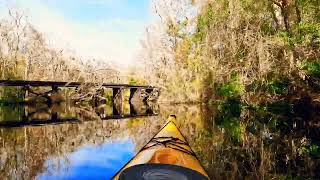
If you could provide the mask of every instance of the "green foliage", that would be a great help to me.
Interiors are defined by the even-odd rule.
[[[280,130],[278,129],[279,123],[279,119],[277,118],[274,117],[270,118],[266,125],[268,126],[266,127],[274,132],[278,132]]]
[[[267,128],[269,133],[276,133],[280,131],[279,126],[281,119],[279,119],[278,115],[273,113],[273,112],[268,111],[270,110],[270,107],[267,105],[260,104],[262,105],[250,105],[246,107],[247,112],[251,113],[250,114],[250,120],[247,120],[250,122],[251,126],[249,126],[251,132],[257,134],[259,134],[261,130]]]
[[[279,176],[277,179],[282,180],[302,180],[302,178],[300,177],[295,176],[291,174],[290,173],[289,171],[288,174],[280,175]]]
[[[128,122],[127,120],[126,127],[130,129],[131,128],[133,128],[142,124],[143,124],[144,121],[142,119],[132,118],[134,119],[130,119]]]
[[[227,101],[219,104],[218,106],[218,110],[219,112],[217,116],[217,123],[222,129],[223,127],[233,142],[237,143],[241,142],[241,137],[245,130],[245,128],[240,122],[239,118],[241,114],[242,109],[242,105],[239,99],[228,99]]]
[[[145,85],[146,83],[146,81],[144,79],[136,77],[131,76],[130,75],[128,79],[129,83],[127,84],[134,85]]]
[[[105,104],[112,106],[113,106],[113,94],[112,90],[105,90],[103,96],[104,97],[107,99],[107,103]]]
[[[7,103],[18,102],[22,102],[24,99],[24,90],[18,87],[0,87],[0,103]]]
[[[224,0],[219,0],[215,3],[219,3],[223,4],[220,9],[219,11],[216,11],[214,7],[215,4],[209,4],[206,8],[197,18],[197,29],[195,33],[193,35],[193,41],[199,43],[204,41],[207,35],[209,28],[214,26],[223,21],[227,20],[229,13],[228,9],[226,8],[228,5],[228,1]]]
[[[253,5],[255,2],[254,0],[243,0],[239,1],[241,2],[241,7],[242,5],[243,9],[248,11],[252,9]]]
[[[320,149],[319,145],[311,143],[312,144],[308,144],[301,147],[300,149],[303,155],[304,154],[309,154],[313,156],[320,157]]]
[[[198,17],[197,26],[197,31],[193,36],[193,41],[197,42],[201,42],[205,39],[207,30],[209,22],[213,19],[212,18],[213,14],[211,6],[209,6],[206,13],[203,14]]]
[[[309,152],[310,154],[315,156],[320,157],[320,147],[319,146],[315,144],[311,144],[309,147]]]
[[[267,110],[266,106],[258,105],[248,105],[245,107],[249,110],[256,112],[266,112]]]
[[[298,43],[304,43],[304,42],[312,44],[312,46],[320,47],[320,24],[318,23],[309,23],[303,22],[299,24],[297,28],[298,34],[296,37],[297,44]]]
[[[318,23],[312,23],[302,22],[297,25],[295,25],[292,27],[292,31],[288,32],[289,31],[279,31],[279,35],[283,40],[285,42],[290,46],[293,47],[293,46],[305,43],[311,44],[313,46],[320,47],[320,24]]]
[[[263,34],[264,33],[266,35],[275,35],[277,31],[277,29],[270,24],[272,23],[264,23],[262,24],[261,24],[260,28]]]
[[[226,132],[230,138],[233,142],[237,143],[241,142],[243,133],[245,132],[245,128],[240,122],[237,118],[232,118],[228,117],[230,118],[226,118],[218,125],[223,128],[224,128]]]
[[[274,80],[267,84],[267,91],[270,93],[281,94],[285,94],[285,93],[287,90],[290,84],[290,80],[287,78],[284,78],[280,79]]]
[[[237,52],[236,55],[236,57],[239,61],[240,59],[240,62],[245,59],[245,58],[247,55],[247,51],[244,49],[240,48]]]
[[[0,103],[0,121],[17,121],[22,120],[22,118],[24,114],[24,107],[22,106],[17,105],[13,106],[12,105],[6,106],[8,105],[4,106],[3,107]]]
[[[221,96],[231,98],[236,97],[244,93],[245,89],[243,84],[240,81],[239,75],[233,74],[229,82],[218,87],[218,94]]]
[[[293,105],[285,101],[275,101],[277,102],[273,102],[266,105],[268,106],[266,106],[268,111],[273,113],[276,114],[283,114],[288,115],[293,113]]]
[[[318,77],[320,77],[320,59],[318,59],[318,60],[310,62],[306,61],[305,60],[302,64],[301,62],[300,69],[305,70],[309,73],[308,74]]]
[[[243,107],[239,99],[229,99],[225,102],[221,103],[219,103],[218,108],[219,111],[222,116],[229,116],[239,118],[241,114],[242,108]]]
[[[288,89],[292,82],[291,81],[288,77],[277,78],[271,77],[272,79],[263,81],[262,79],[260,80],[255,81],[251,84],[246,87],[247,91],[256,92],[267,92],[270,94],[284,95],[288,90]],[[266,81],[268,82],[265,82]]]
[[[279,33],[278,33],[280,38],[282,38],[282,40],[288,44],[288,45],[292,47],[296,44],[297,44],[296,40],[293,36],[292,38],[292,34],[286,31],[279,31]]]
[[[298,0],[298,2],[302,10],[302,14],[303,18],[307,19],[308,20],[313,20],[317,22],[320,22],[320,5],[319,0]]]

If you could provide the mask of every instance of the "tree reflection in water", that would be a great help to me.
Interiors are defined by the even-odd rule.
[[[16,128],[0,128],[0,176],[6,179],[43,179],[50,176],[59,178],[63,176],[76,177],[80,174],[71,174],[76,171],[84,174],[109,177],[109,174],[99,174],[95,169],[98,165],[107,166],[116,159],[109,159],[108,153],[117,151],[118,163],[113,163],[112,172],[117,171],[128,158],[133,156],[163,126],[168,115],[173,114],[177,116],[177,124],[186,137],[210,176],[214,179],[290,179],[294,178],[319,179],[320,165],[319,150],[319,127],[314,122],[318,115],[311,116],[309,121],[305,122],[290,110],[291,106],[281,103],[257,107],[249,107],[233,100],[210,107],[195,105],[160,105],[160,115],[141,118],[129,118],[121,120],[108,120],[102,121],[100,117],[113,111],[111,107],[90,108],[70,111],[80,115],[81,122],[52,125],[46,125],[37,127],[31,126]],[[149,108],[140,108],[144,110],[136,110],[137,114],[141,111],[145,111]],[[124,112],[130,112],[128,104]],[[99,163],[95,160],[106,160]],[[123,153],[118,149],[124,149]]]
[[[178,124],[185,135],[211,177],[214,179],[290,179],[298,178],[305,179],[320,179],[320,130],[317,124],[309,123],[315,121],[319,116],[315,114],[308,122],[303,122],[299,115],[287,110],[289,105],[281,103],[281,106],[273,104],[266,107],[247,107],[239,102],[233,100],[212,107],[198,106],[187,106],[161,107],[162,114],[167,114],[175,112],[178,118]],[[277,112],[272,110],[277,108]]]
[[[157,131],[161,123],[157,118],[146,112],[149,108],[136,108],[134,117],[124,113],[114,116],[108,113],[112,107],[98,107],[101,109],[89,107],[77,107],[67,106],[65,107],[54,108],[60,110],[53,110],[53,108],[33,108],[35,113],[32,113],[31,107],[21,107],[18,112],[15,108],[5,107],[5,111],[0,112],[16,111],[17,112],[8,112],[15,116],[0,116],[9,118],[0,121],[0,124],[11,122],[16,118],[16,124],[26,121],[30,123],[26,126],[18,127],[0,127],[0,176],[6,179],[45,179],[49,178],[78,177],[82,173],[92,177],[102,175],[107,177],[114,175],[109,173],[115,172],[133,156],[137,150],[153,136]],[[58,113],[57,122],[70,116],[75,116],[79,121],[72,123],[61,123],[53,125],[50,118],[53,113]],[[93,163],[97,158],[104,159],[105,164],[101,166]],[[109,152],[118,152],[114,159],[108,159]],[[39,126],[29,124],[35,121],[40,121],[44,123]],[[112,171],[107,170],[107,163],[113,164]],[[97,168],[101,168],[106,170],[106,171],[99,174]],[[107,120],[106,117],[113,118],[121,118],[121,120]],[[84,161],[79,164],[79,154],[81,154]],[[22,116],[26,114],[33,114],[26,119]],[[100,153],[101,157],[97,157]],[[32,120],[35,116],[37,118]],[[144,136],[141,136],[142,132]]]

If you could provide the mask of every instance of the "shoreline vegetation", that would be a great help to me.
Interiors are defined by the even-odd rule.
[[[196,141],[193,146],[203,162],[208,162],[207,170],[213,179],[236,179],[240,177],[288,179],[301,178],[319,178],[320,134],[320,1],[314,0],[263,0],[259,1],[249,0],[211,0],[201,1],[168,0],[156,3],[155,9],[161,20],[160,25],[151,26],[147,32],[147,37],[143,42],[145,55],[144,59],[147,64],[149,75],[147,80],[162,88],[159,101],[176,104],[189,102],[199,102],[204,105],[199,108],[209,116],[199,118],[206,119],[207,126],[195,137]],[[192,119],[196,122],[200,122],[193,114],[189,116],[180,113],[181,118]],[[189,114],[189,109],[185,108],[185,113]],[[228,176],[220,176],[227,171]],[[214,111],[210,112],[213,107]]]
[[[320,127],[320,20],[319,1],[307,0],[294,0],[290,1],[280,0],[273,1],[269,0],[256,1],[250,0],[214,0],[200,1],[169,0],[155,3],[155,9],[161,19],[162,29],[157,26],[153,26],[148,29],[148,35],[143,44],[148,56],[144,57],[150,72],[149,81],[157,84],[162,90],[159,102],[171,104],[201,104],[207,106],[217,107],[218,114],[215,118],[221,123],[230,126],[234,124],[244,124],[261,120],[269,122],[296,124],[303,123],[311,127]],[[236,130],[243,132],[239,126]]]
[[[250,0],[239,0],[229,1],[225,0],[191,1],[180,0],[176,1],[167,1],[155,3],[155,10],[161,19],[162,27],[152,26],[148,29],[147,38],[143,42],[145,55],[146,66],[150,72],[149,80],[162,88],[162,95],[160,101],[177,103],[182,102],[202,102],[210,104],[217,100],[224,100],[236,98],[246,103],[256,104],[286,99],[290,101],[308,96],[317,103],[320,102],[318,98],[320,90],[320,25],[319,2],[311,0],[275,1],[265,0],[257,2]]]
[[[160,21],[148,27],[142,42],[141,57],[146,66],[128,71],[125,83],[140,85],[151,84],[162,89],[157,105],[162,106],[158,124],[154,121],[157,117],[152,117],[150,121],[135,119],[124,125],[115,127],[124,127],[130,131],[130,127],[142,127],[131,131],[138,137],[147,133],[151,134],[150,127],[159,128],[168,115],[175,113],[178,118],[179,125],[191,144],[212,179],[262,179],[320,179],[320,25],[320,0],[163,0],[151,2],[153,9]],[[79,58],[64,51],[54,49],[47,44],[45,38],[18,12],[10,10],[9,17],[0,20],[0,79],[52,80],[90,82],[118,82],[119,72],[109,65],[102,62]],[[89,102],[99,88],[82,86],[78,92],[63,90],[66,96],[76,98],[86,106],[91,107]],[[0,97],[9,100],[20,100],[24,97],[19,88],[0,88]],[[87,123],[63,126],[71,129],[76,127],[74,132],[58,130],[58,136],[75,136],[82,133],[81,129],[85,129]],[[108,126],[104,126],[89,121],[88,126],[102,128],[114,126],[113,122],[105,121]],[[16,138],[16,134],[11,134],[6,130],[0,130],[8,134],[8,142],[20,142],[11,138]],[[5,107],[0,103],[2,115],[10,115]],[[41,129],[53,131],[47,125]],[[22,112],[22,108],[16,107],[15,112]],[[51,149],[61,148],[61,143]],[[10,149],[13,159],[17,156]],[[18,144],[10,144],[13,150]],[[37,136],[31,129],[29,134]],[[105,92],[106,97],[113,92]],[[98,132],[97,128],[93,128],[92,132]],[[128,97],[129,91],[123,94]],[[23,129],[15,129],[20,133]],[[108,67],[102,70],[98,67]]]

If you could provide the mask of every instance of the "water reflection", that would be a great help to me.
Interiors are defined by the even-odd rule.
[[[209,174],[214,179],[292,179],[296,178],[301,179],[320,179],[320,142],[319,114],[316,113],[308,120],[300,118],[294,111],[287,111],[275,106],[277,113],[271,111],[271,105],[269,108],[259,107],[245,107],[237,101],[231,101],[211,107],[199,106],[187,106],[161,107],[162,115],[174,112],[177,114],[179,127],[187,137],[189,142]],[[289,106],[281,104],[285,107]]]
[[[106,142],[100,145],[85,145],[81,147],[74,152],[67,155],[67,158],[61,157],[56,157],[48,159],[45,163],[45,167],[46,171],[41,174],[37,175],[36,179],[43,180],[54,179],[73,179],[77,180],[82,179],[111,179],[113,175],[133,157],[135,153],[135,148],[134,144],[132,140],[128,139],[129,140],[121,140],[114,142]]]
[[[158,111],[157,107],[153,109],[153,108],[147,104],[139,104],[138,108],[134,105],[130,103],[122,103],[120,107],[115,105],[104,104],[96,107],[88,106],[81,107],[72,105],[71,103],[61,103],[52,105],[44,104],[20,105],[0,106],[0,127],[14,127],[47,125],[52,124],[75,123],[79,123],[83,121],[97,120],[120,119],[149,116],[157,115],[156,111]]]
[[[291,179],[296,177],[302,179],[320,179],[320,130],[318,121],[319,117],[316,112],[307,122],[297,114],[293,114],[291,110],[280,110],[270,105],[266,108],[262,107],[245,107],[237,101],[231,101],[223,104],[209,107],[198,105],[162,105],[151,108],[154,112],[158,112],[160,116],[132,117],[121,120],[111,120],[105,121],[101,120],[114,112],[112,106],[101,106],[96,108],[88,107],[63,111],[67,116],[62,116],[61,109],[58,118],[67,117],[72,112],[82,121],[75,123],[65,123],[56,125],[30,126],[15,128],[0,128],[0,177],[7,179],[59,179],[97,177],[103,176],[107,179],[152,138],[165,123],[165,119],[171,114],[177,114],[177,125],[185,136],[210,176],[214,179]],[[148,107],[136,106],[136,114],[147,114]],[[130,104],[127,104],[120,110],[121,114],[130,113]],[[14,114],[1,114],[1,118],[10,116],[19,117]],[[22,112],[18,107],[13,111]],[[116,153],[112,158],[111,153]],[[272,112],[275,108],[278,112]],[[280,107],[287,107],[285,104]]]
[[[65,179],[90,176],[91,177],[103,176],[108,177],[121,168],[121,166],[137,152],[159,129],[164,122],[155,117],[148,117],[144,118],[138,118],[108,121],[93,120],[80,123],[39,126],[28,126],[20,128],[0,128],[0,176],[6,179]],[[104,163],[94,164],[98,160]],[[111,157],[111,152],[116,153]],[[107,167],[109,163],[113,167]]]

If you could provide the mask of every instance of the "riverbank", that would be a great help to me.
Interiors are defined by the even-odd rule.
[[[170,6],[160,4],[156,7],[159,9],[158,13],[162,18],[162,29],[150,27],[158,36],[150,33],[145,41],[147,43],[153,42],[150,47],[146,46],[144,50],[148,55],[146,61],[149,81],[162,88],[160,101],[175,103],[197,102],[212,103],[218,100],[224,100],[232,98],[240,99],[244,103],[253,105],[270,103],[276,101],[284,100],[290,103],[299,99],[311,98],[312,104],[317,104],[320,90],[320,24],[318,4],[310,1],[306,2],[290,1],[283,4],[265,0],[257,2],[241,1],[210,1],[189,3],[177,1],[172,1]],[[171,10],[178,7],[184,15]],[[197,13],[190,16],[195,9]],[[161,9],[168,9],[168,11],[161,11]]]

